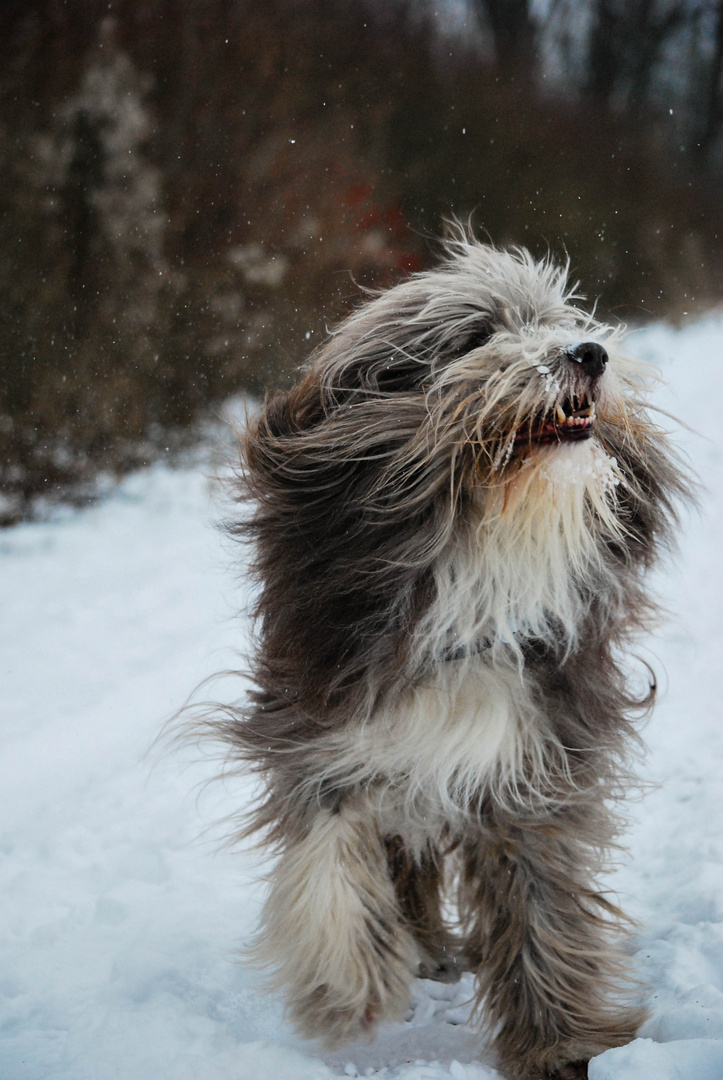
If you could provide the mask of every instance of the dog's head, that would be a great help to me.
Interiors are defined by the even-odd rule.
[[[271,399],[246,440],[247,488],[258,504],[251,528],[258,542],[260,578],[278,581],[278,603],[299,606],[298,639],[312,635],[307,614],[322,594],[340,635],[333,636],[327,613],[317,648],[334,665],[353,628],[369,640],[380,639],[382,625],[412,626],[420,609],[436,595],[439,609],[462,611],[472,581],[475,589],[466,639],[515,631],[550,637],[563,624],[570,639],[584,609],[604,590],[619,598],[624,575],[632,583],[636,567],[649,565],[675,520],[675,501],[686,487],[663,433],[650,419],[646,397],[654,372],[622,351],[622,331],[599,322],[579,306],[565,268],[519,249],[501,250],[459,235],[447,243],[441,263],[369,301],[332,333],[294,389]],[[454,626],[437,622],[437,640],[461,632],[458,614]]]
[[[337,460],[368,461],[377,479],[366,491],[379,497],[388,511],[407,497],[414,501],[445,483],[458,499],[471,487],[499,491],[524,468],[540,462],[548,472],[557,452],[592,443],[583,454],[565,453],[569,478],[573,459],[595,464],[605,484],[636,475],[656,433],[646,414],[646,392],[654,376],[648,366],[625,355],[621,349],[622,331],[601,323],[577,305],[575,292],[568,284],[567,269],[548,259],[537,261],[524,249],[501,250],[459,235],[446,244],[444,261],[434,270],[418,274],[366,304],[337,329],[313,361],[303,382],[287,400],[285,417],[300,432],[304,429],[337,442]]]

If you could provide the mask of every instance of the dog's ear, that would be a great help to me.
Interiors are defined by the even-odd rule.
[[[355,356],[351,352],[347,357],[338,347],[338,343],[333,342],[329,355],[333,365],[331,377],[327,376],[324,381],[329,392],[338,404],[345,405],[360,392],[368,400],[369,394],[386,396],[404,393],[413,393],[423,386],[429,374],[430,362],[424,351],[415,349],[413,345],[396,348],[388,342],[378,342]]]

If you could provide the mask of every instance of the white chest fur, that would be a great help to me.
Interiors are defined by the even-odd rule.
[[[510,481],[496,488],[480,490],[476,509],[435,571],[435,598],[416,634],[415,653],[418,660],[478,649],[480,643],[513,645],[519,638],[559,639],[561,633],[573,644],[592,591],[599,592],[603,577],[614,590],[617,584],[604,559],[606,540],[620,534],[615,495],[619,477],[615,460],[609,457],[594,439],[581,444],[540,448],[526,459]]]

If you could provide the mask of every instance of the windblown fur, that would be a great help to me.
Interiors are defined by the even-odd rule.
[[[637,738],[632,717],[651,704],[655,688],[635,696],[620,658],[654,611],[641,579],[670,538],[685,481],[645,404],[651,371],[621,351],[621,335],[576,307],[564,269],[520,250],[502,251],[459,234],[447,243],[441,264],[374,298],[332,333],[293,389],[271,398],[244,435],[240,497],[252,504],[231,531],[252,542],[258,593],[254,688],[246,704],[213,723],[234,761],[259,771],[267,792],[247,823],[278,851],[255,953],[286,993],[292,1017],[302,1032],[337,1045],[405,1013],[415,974],[451,979],[465,966],[477,973],[477,1011],[507,1076],[525,1078],[585,1076],[589,1057],[632,1038],[643,1016],[626,989],[623,917],[597,883],[619,825],[611,806],[628,784],[627,762]],[[443,918],[443,897],[456,895],[459,921],[450,927]]]

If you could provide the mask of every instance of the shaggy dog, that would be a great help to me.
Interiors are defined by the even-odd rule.
[[[520,250],[499,250],[459,233],[447,242],[441,263],[371,300],[332,333],[292,390],[272,396],[244,436],[241,497],[253,504],[231,530],[254,544],[258,627],[250,701],[213,723],[235,761],[260,773],[265,793],[248,821],[278,853],[254,953],[284,992],[299,1031],[336,1046],[406,1012],[415,975],[452,980],[461,968],[475,971],[477,1011],[506,1077],[585,1077],[589,1057],[632,1039],[643,1017],[624,971],[625,919],[597,882],[620,824],[611,806],[628,782],[628,758],[637,738],[632,717],[652,702],[654,685],[636,697],[623,664],[623,651],[654,611],[641,580],[669,538],[686,480],[645,406],[651,372],[619,350],[621,335],[576,307],[563,269]],[[452,897],[457,918],[445,918]]]

